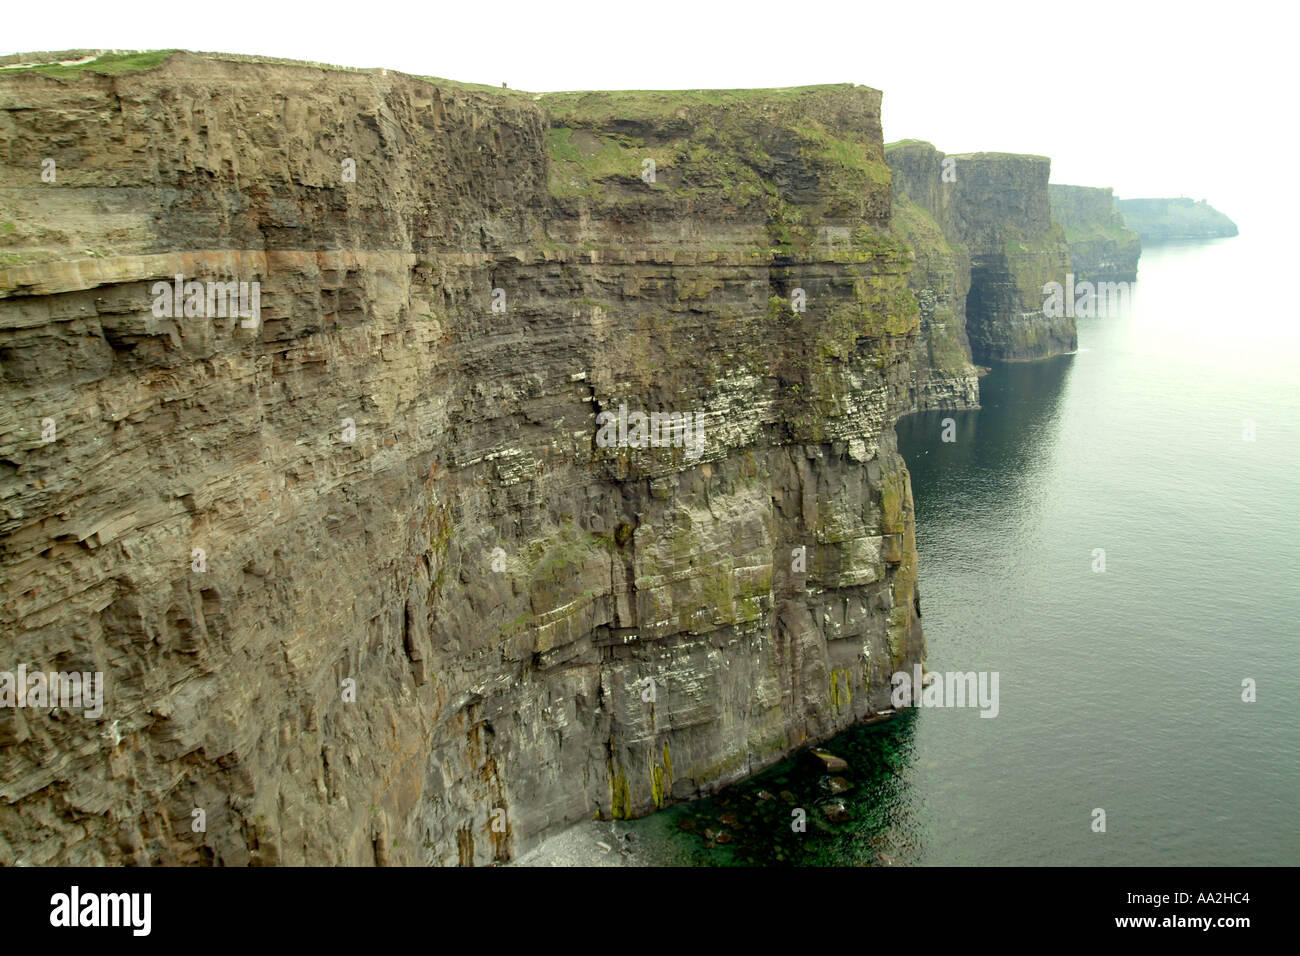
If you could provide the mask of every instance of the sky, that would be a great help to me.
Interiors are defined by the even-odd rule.
[[[362,67],[378,67],[526,90],[739,88],[852,82],[882,89],[884,139],[925,138],[944,152],[999,151],[1050,155],[1054,182],[1113,187],[1119,196],[1187,196],[1208,201],[1239,222],[1291,219],[1296,204],[1290,167],[1296,119],[1296,16],[1287,0],[1069,3],[1035,2],[753,2],[592,0],[440,2],[329,0],[290,4],[277,0],[229,0],[203,7],[153,0],[62,0],[57,5],[12,3],[5,9],[0,53],[72,49],[183,49],[258,54]]]

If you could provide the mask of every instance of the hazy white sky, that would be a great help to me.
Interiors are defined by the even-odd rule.
[[[386,0],[320,0],[310,3],[234,0],[205,5],[149,0],[60,0],[58,4],[9,3],[4,14],[3,53],[76,48],[179,48],[260,54],[409,72],[539,91],[574,89],[759,87],[854,81],[883,90],[885,139],[925,138],[946,152],[985,150],[1040,153],[1053,158],[1053,182],[1114,186],[1120,196],[1187,195],[1208,200],[1239,221],[1293,214],[1295,205],[1291,156],[1296,118],[1296,24],[1290,0],[1144,3],[1140,2],[891,2],[639,2],[635,0],[492,0],[452,4]]]

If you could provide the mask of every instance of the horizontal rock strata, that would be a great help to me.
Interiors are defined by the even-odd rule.
[[[1050,161],[1045,157],[1001,153],[943,154],[926,142],[906,141],[889,146],[888,159],[896,180],[896,191],[927,212],[951,243],[958,242],[970,253],[970,291],[965,303],[966,329],[974,362],[1039,359],[1076,350],[1077,333],[1073,316],[1052,317],[1044,311],[1043,285],[1052,281],[1063,282],[1071,264],[1063,230],[1052,220],[1048,191]]]
[[[0,709],[0,863],[479,864],[510,858],[579,818],[632,816],[713,790],[889,705],[889,673],[922,659],[911,492],[891,426],[914,403],[921,308],[909,287],[914,256],[894,233],[876,90],[846,86],[773,91],[531,96],[397,74],[177,53],[154,63],[0,71],[0,389],[0,625],[6,634],[0,667],[103,671],[107,686],[102,718],[51,709]],[[188,282],[259,282],[259,315],[155,314],[159,291],[179,274]],[[602,414],[690,413],[701,443],[598,442]],[[949,259],[918,256],[927,283],[955,303],[962,283]]]
[[[972,364],[970,343],[966,329],[966,302],[971,283],[970,252],[952,228],[945,229],[948,202],[951,197],[951,171],[945,179],[942,155],[927,144],[909,142],[887,146],[886,155],[893,173],[893,225],[899,236],[913,248],[916,259],[909,281],[921,312],[920,331],[913,357],[912,406],[915,411],[972,408],[979,406],[978,369]]]

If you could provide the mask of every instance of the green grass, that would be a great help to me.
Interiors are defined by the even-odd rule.
[[[599,182],[616,178],[632,183],[640,182],[644,161],[647,157],[654,161],[657,173],[671,167],[678,159],[681,149],[680,142],[657,148],[645,148],[639,138],[597,131],[575,130],[565,127],[552,127],[547,133],[547,148],[551,161],[550,192],[556,196],[588,195],[594,198],[600,194]]]
[[[1068,242],[1073,243],[1102,240],[1108,240],[1123,244],[1135,242],[1139,239],[1137,233],[1124,226],[1111,223],[1092,222],[1088,223],[1067,222],[1063,224],[1066,238]]]
[[[674,193],[697,203],[726,205],[732,210],[760,208],[767,201],[765,184],[773,169],[773,159],[764,152],[762,131],[769,127],[793,131],[806,161],[827,176],[826,193],[832,205],[850,211],[860,203],[863,186],[887,186],[891,174],[876,146],[839,136],[809,116],[803,104],[808,97],[874,95],[874,91],[845,84],[820,86],[726,90],[639,91],[592,91],[541,94],[537,99],[551,119],[548,147],[553,166],[552,191],[554,195],[599,194],[598,181],[621,176],[639,177],[643,158],[654,158],[657,170],[676,169]],[[775,244],[789,245],[796,237],[782,234]],[[777,222],[778,232],[797,224]]]
[[[502,96],[531,100],[537,95],[526,91],[486,84],[464,82],[438,77],[419,75],[412,75],[417,79],[439,86],[463,90],[471,92],[490,93]]]
[[[851,84],[830,84],[817,86],[718,90],[646,90],[561,92],[540,94],[540,100],[557,124],[568,126],[599,125],[612,118],[633,122],[657,121],[674,115],[680,109],[687,107],[740,105],[760,101],[789,101],[811,92],[854,89]]]
[[[582,155],[572,140],[573,129],[562,128],[553,128],[548,131],[548,151],[552,159],[558,162],[571,162],[578,163],[582,161]]]
[[[893,204],[892,226],[905,242],[915,248],[919,256],[930,251],[936,251],[944,255],[953,255],[954,251],[942,230],[926,210],[913,202],[905,195],[899,194]]]
[[[129,73],[152,70],[163,64],[177,50],[159,50],[116,54],[110,53],[84,63],[67,65],[59,64],[50,64],[21,67],[0,71],[0,76],[9,73],[32,72],[55,78],[67,78],[89,73],[117,76]]]
[[[60,260],[64,258],[63,253],[47,250],[33,250],[22,252],[0,252],[0,268],[6,268]]]
[[[838,137],[819,126],[797,126],[794,130],[812,145],[812,156],[824,164],[837,166],[863,174],[871,182],[882,185],[891,182],[891,176],[887,165],[882,158],[876,157],[863,143]]]
[[[668,165],[673,155],[661,149],[646,150],[637,140],[621,137],[598,137],[598,145],[593,149],[582,149],[573,140],[573,130],[565,128],[552,128],[548,134],[548,150],[553,161],[578,164],[589,179],[601,179],[613,176],[624,176],[639,180],[642,169],[642,160],[647,157],[655,159],[657,168]]]
[[[164,64],[171,55],[182,51],[175,49],[104,54],[92,61],[71,65],[53,64],[35,65],[0,69],[0,74],[33,72],[56,78],[67,78],[89,73],[113,76],[152,70]],[[523,91],[485,84],[463,82],[437,77],[416,75],[412,77],[438,86],[470,91],[488,93],[531,100],[534,94]],[[344,72],[368,72],[329,64],[269,57],[254,57],[239,60],[244,62],[307,66]],[[224,54],[214,54],[215,60],[229,59]]]

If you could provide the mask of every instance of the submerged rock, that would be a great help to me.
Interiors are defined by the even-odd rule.
[[[822,787],[831,793],[836,795],[844,793],[851,789],[851,785],[844,777],[837,776],[823,778],[820,782]]]
[[[820,749],[813,749],[808,752],[812,758],[819,763],[824,770],[828,772],[836,772],[843,771],[848,769],[848,763],[843,759],[827,751]]]
[[[822,805],[822,810],[827,819],[835,823],[841,823],[847,821],[852,817],[843,801],[836,800]]]

